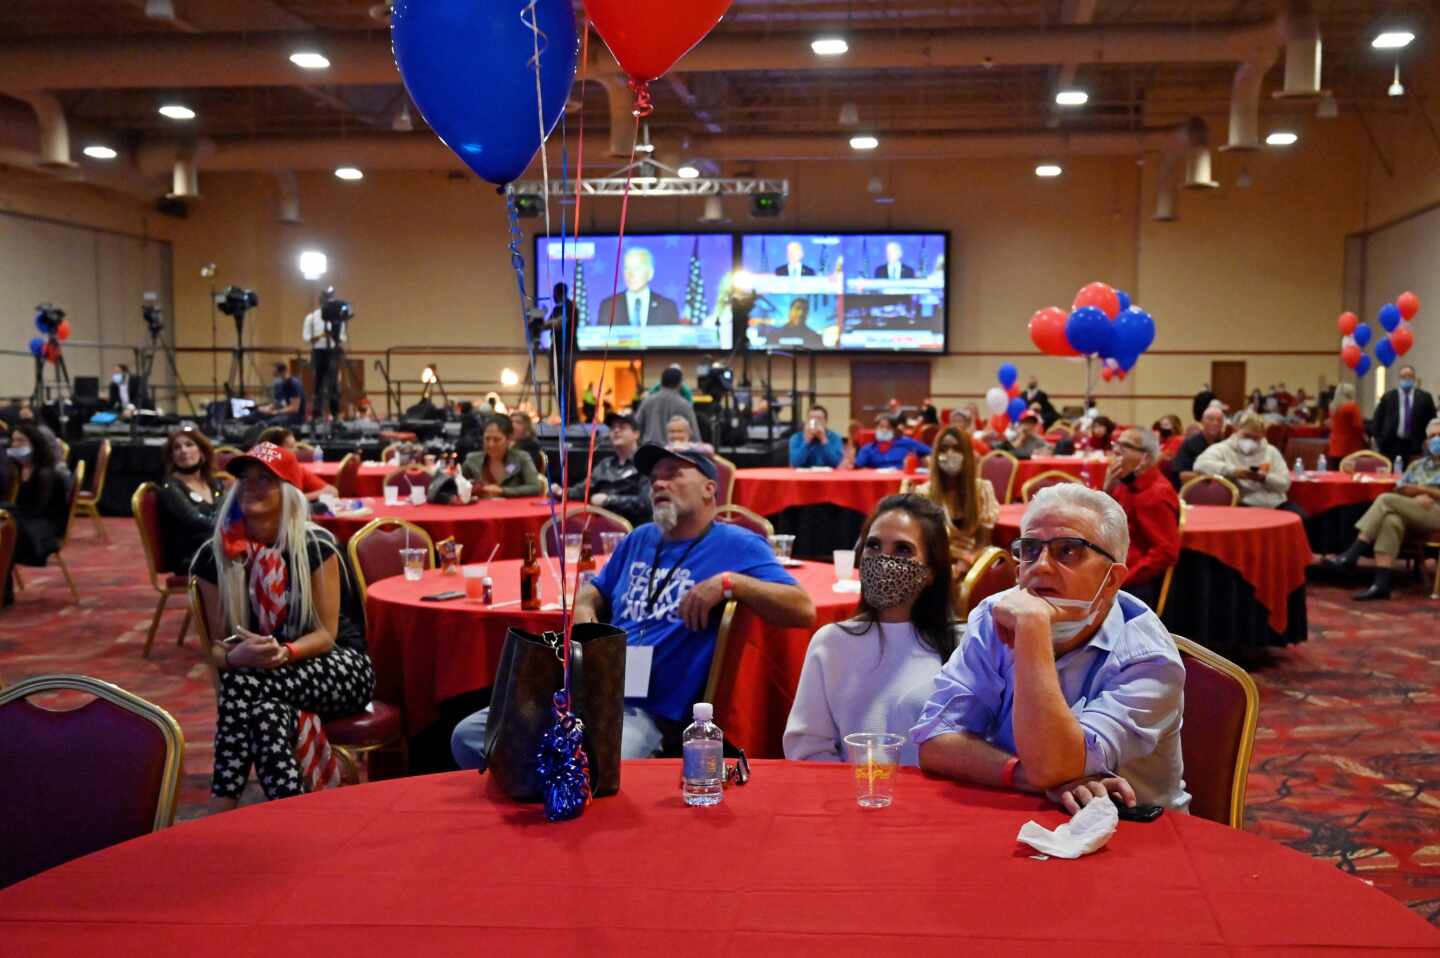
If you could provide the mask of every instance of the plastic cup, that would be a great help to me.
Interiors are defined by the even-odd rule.
[[[564,552],[567,567],[573,567],[579,560],[581,552],[583,533],[565,533],[564,538]]]
[[[396,485],[386,485],[384,488],[384,501],[387,506],[397,506],[400,502],[400,488]]]
[[[855,550],[833,550],[833,560],[836,579],[840,581],[845,581],[851,579],[855,568]]]
[[[425,503],[427,491],[423,484],[413,484],[410,489],[410,500],[413,505],[421,505]]]
[[[778,559],[785,560],[790,560],[793,546],[796,537],[792,534],[779,534],[771,536],[771,544]]]
[[[402,558],[405,579],[412,581],[420,581],[423,577],[426,548],[403,548],[399,550]]]
[[[895,781],[898,775],[900,751],[903,741],[901,736],[889,733],[858,732],[846,735],[844,739],[853,774],[857,804],[866,808],[883,808],[892,805]]]
[[[476,565],[462,566],[462,575],[464,579],[465,592],[467,599],[479,601],[483,598],[483,581],[487,570],[484,565]]]
[[[620,542],[624,539],[626,534],[622,532],[601,532],[600,537],[602,554],[609,555],[614,553],[618,547]]]

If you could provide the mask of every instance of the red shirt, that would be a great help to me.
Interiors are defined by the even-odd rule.
[[[302,480],[301,491],[306,494],[323,490],[329,484],[310,470],[302,468],[301,478]]]
[[[1356,451],[1369,448],[1364,429],[1364,420],[1357,403],[1352,401],[1339,404],[1333,411],[1331,419],[1331,432],[1327,453],[1331,462],[1337,463],[1345,456]]]
[[[1161,578],[1166,570],[1178,561],[1180,550],[1179,515],[1180,505],[1176,491],[1158,469],[1152,468],[1134,478],[1133,483],[1121,481],[1113,484],[1108,491],[1126,512],[1130,536],[1130,544],[1125,563],[1128,571],[1124,586],[1141,585]]]

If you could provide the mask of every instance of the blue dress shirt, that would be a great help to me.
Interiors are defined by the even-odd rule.
[[[789,441],[789,465],[796,468],[823,466],[835,467],[839,465],[843,457],[843,439],[833,431],[827,430],[825,443],[809,442],[803,432],[793,433]]]

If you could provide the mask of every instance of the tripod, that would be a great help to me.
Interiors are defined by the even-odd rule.
[[[150,345],[137,349],[137,372],[150,391],[152,399],[158,388],[151,377],[157,352],[163,353],[167,359],[174,383],[170,388],[175,395],[177,413],[179,404],[179,397],[183,395],[192,416],[196,415],[196,409],[188,388],[179,374],[176,358],[173,346],[163,340],[160,327],[154,326],[149,328]]]
[[[74,394],[63,354],[59,352],[60,348],[58,337],[52,332],[47,337],[47,347],[53,347],[58,352],[55,361],[49,364],[54,368],[54,381],[50,388],[55,390],[61,435],[65,434],[67,426],[66,404]],[[35,384],[31,402],[37,411],[44,405],[46,396],[46,386],[44,382],[44,371],[48,361],[42,356],[35,357]]]
[[[339,418],[341,400],[344,394],[343,384],[345,380],[345,320],[324,318],[325,334],[321,341],[324,345],[314,345],[312,349],[312,369],[315,389],[314,404],[310,418],[312,423],[322,420],[328,422]]]
[[[231,351],[231,362],[226,381],[226,394],[231,397],[246,398],[245,363],[247,350],[244,344],[243,333],[245,314],[243,311],[233,314],[236,330],[236,344]]]

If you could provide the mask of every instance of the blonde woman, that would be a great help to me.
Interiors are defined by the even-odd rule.
[[[938,435],[931,463],[930,479],[916,488],[915,492],[928,498],[943,509],[950,520],[950,548],[954,579],[958,582],[985,547],[989,545],[993,528],[999,516],[999,507],[991,483],[980,476],[969,433],[958,426],[949,426]]]
[[[362,711],[371,699],[375,681],[354,590],[334,539],[328,532],[308,522],[308,506],[298,486],[303,469],[291,451],[264,442],[228,463],[237,480],[225,497],[211,544],[197,553],[191,574],[217,585],[225,639],[217,638],[211,653],[220,674],[212,792],[218,810],[235,807],[253,764],[267,799],[289,797],[303,792],[301,772],[293,751],[298,709],[313,712],[325,719]]]

